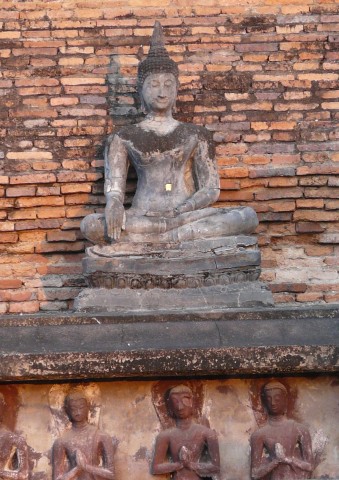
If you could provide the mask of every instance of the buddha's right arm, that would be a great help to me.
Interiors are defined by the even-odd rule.
[[[112,139],[105,153],[105,191],[106,200],[105,217],[107,232],[107,236],[112,240],[117,241],[120,237],[121,231],[124,227],[124,222],[125,216],[123,203],[125,194],[128,166],[128,158],[127,151],[120,137],[116,134]]]
[[[126,184],[128,168],[128,156],[127,151],[119,135],[115,134],[105,151],[105,185],[104,192],[107,199],[114,198],[123,203],[126,188]]]

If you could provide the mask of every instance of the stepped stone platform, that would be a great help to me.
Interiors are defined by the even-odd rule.
[[[264,284],[258,281],[260,273],[260,254],[255,236],[240,235],[213,239],[198,240],[176,244],[155,244],[119,243],[109,246],[95,246],[87,249],[87,255],[83,262],[83,271],[90,288],[83,290],[74,303],[77,311],[98,312],[123,311],[128,312],[193,309],[213,310],[217,308],[256,307],[273,306],[272,294]]]

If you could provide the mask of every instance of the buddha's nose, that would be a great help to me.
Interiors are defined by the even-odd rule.
[[[162,84],[159,89],[159,96],[163,98],[166,97],[165,87]]]

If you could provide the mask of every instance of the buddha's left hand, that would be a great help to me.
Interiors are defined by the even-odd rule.
[[[174,209],[175,215],[175,216],[183,213],[193,211],[194,209],[194,204],[189,199],[185,201],[185,202]]]

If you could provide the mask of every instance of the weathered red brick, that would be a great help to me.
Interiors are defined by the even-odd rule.
[[[22,208],[39,206],[44,205],[53,206],[57,206],[64,205],[64,198],[59,196],[41,196],[43,197],[27,198],[20,198],[16,200],[15,205],[16,208]]]
[[[274,293],[287,292],[300,293],[304,293],[307,289],[307,284],[305,283],[274,283],[269,286],[273,294]]]
[[[10,290],[17,289],[18,289],[22,287],[22,281],[18,279],[1,279],[0,277],[0,288],[1,290],[5,290],[12,289]]]
[[[0,232],[11,232],[15,230],[15,224],[16,223],[7,221],[4,221],[0,222]],[[7,217],[6,213],[3,217],[3,219],[6,219]]]
[[[47,241],[50,242],[66,242],[64,241],[71,242],[75,242],[77,239],[76,233],[73,231],[52,231],[47,233]]]
[[[16,233],[7,232],[5,233],[0,233],[0,243],[16,243],[18,239],[18,234]]]
[[[338,197],[338,191],[334,188],[321,187],[317,188],[310,188],[306,187],[304,191],[304,196],[308,198],[330,198],[337,199]]]
[[[46,183],[52,183],[56,181],[56,177],[55,174],[49,173],[45,173],[47,174],[28,174],[13,176],[10,179],[10,183],[13,184],[25,184]]]
[[[79,183],[75,183],[73,184],[62,185],[61,187],[61,191],[63,194],[74,193],[90,193],[92,189],[92,188],[91,184]]]
[[[310,292],[305,292],[307,293],[297,294],[296,297],[296,301],[299,302],[318,302],[324,300],[324,296],[322,293]]]
[[[329,293],[324,295],[324,299],[326,303],[337,303],[339,300],[339,292],[335,293]]]
[[[35,196],[36,192],[36,187],[34,186],[29,186],[27,187],[10,187],[6,189],[6,196],[8,197],[12,197],[31,196]]]
[[[18,231],[26,230],[47,229],[51,229],[58,228],[62,225],[63,219],[37,219],[35,220],[16,221],[15,226],[15,230]]]
[[[296,204],[298,209],[299,208],[317,208],[322,209],[324,206],[324,200],[322,199],[297,199]]]
[[[65,252],[76,252],[83,251],[84,249],[84,242],[83,242],[77,241],[79,242],[65,242],[45,243],[41,243],[37,245],[35,249],[36,253],[42,253]]]
[[[265,167],[261,168],[255,168],[249,170],[249,178],[268,177],[266,178],[273,177],[277,177],[286,176],[291,177],[295,175],[295,169],[292,167],[276,167],[272,168],[268,167]]]
[[[9,304],[9,310],[8,308],[9,313],[35,313],[39,311],[39,302],[35,300],[35,301],[18,302],[14,302]]]
[[[36,191],[36,195],[39,196],[48,196],[59,195],[60,193],[60,186],[54,186],[50,187],[46,186],[38,186]]]
[[[247,177],[249,172],[248,168],[244,167],[236,167],[232,168],[222,168],[220,171],[220,177],[223,178],[238,178]]]
[[[279,294],[273,294],[274,302],[277,304],[290,303],[294,303],[295,301],[295,295],[287,293],[281,293]]]
[[[273,178],[270,178],[268,182],[269,187],[294,187],[298,185],[298,181],[297,178],[293,177],[287,177],[289,178],[283,177],[278,177]]]
[[[302,210],[300,209],[295,212],[293,217],[295,221],[306,221],[325,222],[338,221],[339,217],[337,212],[317,210],[311,210],[313,209],[306,210]]]
[[[0,301],[13,302],[23,302],[27,301],[36,299],[35,293],[27,289],[23,289],[3,290],[4,289],[0,290]]]
[[[325,164],[322,165],[308,166],[297,167],[297,175],[308,175],[327,174],[339,174],[339,166],[334,165],[330,164],[327,165]]]

